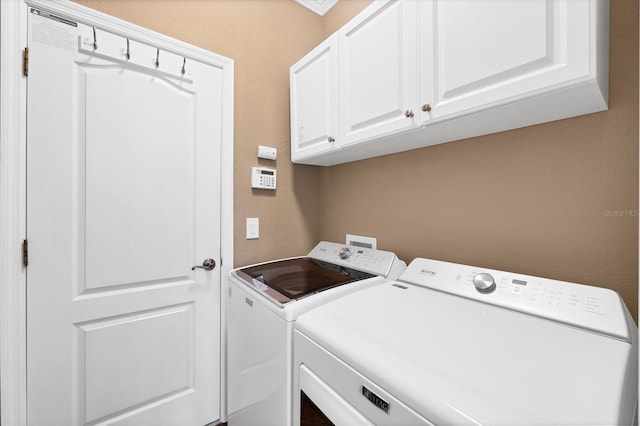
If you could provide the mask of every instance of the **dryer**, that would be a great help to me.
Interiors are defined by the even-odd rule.
[[[637,328],[619,295],[612,290],[488,269],[418,258],[414,260],[397,281],[376,286],[325,304],[299,317],[294,335],[294,424],[405,425],[455,424],[460,425],[604,425],[635,424],[638,390],[638,369]]]
[[[252,265],[231,271],[229,277],[227,309],[227,373],[228,425],[262,425],[285,426],[292,424],[292,354],[293,326],[298,316],[324,303],[365,288],[381,284],[388,279],[395,280],[407,265],[391,252],[322,241],[307,256],[284,259]]]

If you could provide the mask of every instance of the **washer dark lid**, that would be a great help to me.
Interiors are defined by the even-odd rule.
[[[298,299],[334,287],[360,280],[374,277],[375,275],[310,258],[305,257],[271,262],[240,269],[236,271],[237,276],[249,285],[267,294],[278,302],[283,304],[289,301]],[[273,294],[269,289],[275,290],[279,294]]]

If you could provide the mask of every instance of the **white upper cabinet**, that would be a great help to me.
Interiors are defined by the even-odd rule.
[[[337,35],[335,34],[304,57],[290,69],[290,91],[292,159],[294,161],[338,149],[338,100]]]
[[[396,1],[386,0],[375,3],[347,24],[338,32],[339,72],[340,92],[339,96],[340,118],[340,145],[344,146],[415,127],[419,121],[419,116],[414,109],[417,103],[418,87],[417,70],[416,5],[413,1]]]
[[[606,110],[608,98],[609,2],[605,0],[376,0],[329,39],[334,47],[337,40],[337,86],[330,85],[331,94],[324,93],[328,80],[324,74],[304,84],[297,83],[298,91],[294,93],[294,72],[317,62],[317,49],[292,68],[292,161],[320,165],[332,165],[561,119]],[[296,153],[314,145],[310,138],[336,134],[333,129],[303,137],[296,133],[301,128],[325,128],[326,104],[328,98],[339,101],[329,108],[332,114],[338,114],[339,130],[332,146],[321,151],[308,150],[309,154],[301,158]]]
[[[489,1],[467,0],[421,0],[419,4],[420,33],[421,119],[422,123],[469,113],[507,103],[511,103],[565,86],[591,82],[596,76],[595,62],[596,42],[596,1],[520,0],[497,0]],[[590,110],[601,110],[607,107],[606,78],[601,86],[588,101]],[[570,99],[559,105],[547,104],[550,113],[561,116],[574,100]],[[608,19],[608,12],[600,17]]]

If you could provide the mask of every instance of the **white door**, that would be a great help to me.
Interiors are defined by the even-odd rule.
[[[590,21],[590,9],[596,5],[588,1],[506,0],[480,2],[473,0],[425,0],[419,2],[419,18],[421,69],[421,105],[431,106],[421,111],[423,122],[460,115],[533,96],[556,85],[566,85],[569,81],[583,77],[589,79],[590,65],[589,44],[583,41],[591,39],[590,32],[596,24]]]
[[[338,67],[337,38],[335,33],[290,68],[291,139],[291,156],[293,161],[331,151],[338,148],[340,142],[338,134],[339,109],[338,104]]]
[[[340,119],[341,137],[340,142],[343,146],[415,127],[420,113],[415,111],[418,100],[418,94],[416,18],[416,2],[406,0],[388,0],[375,3],[342,28],[339,32],[339,47]]]
[[[126,38],[81,24],[29,8],[30,69],[28,79],[27,200],[29,259],[27,282],[27,408],[29,425],[125,424],[146,425],[202,425],[220,418],[220,266],[212,270],[190,269],[209,257],[220,263],[220,215],[221,69],[130,40],[128,60]]]

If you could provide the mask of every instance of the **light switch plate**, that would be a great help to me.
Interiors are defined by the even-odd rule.
[[[247,218],[246,221],[246,239],[258,239],[259,237],[259,218]]]

